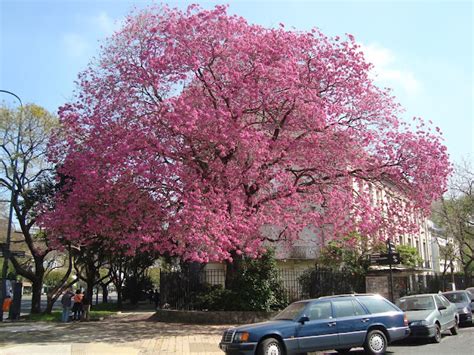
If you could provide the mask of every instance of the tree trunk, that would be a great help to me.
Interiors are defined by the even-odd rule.
[[[225,288],[227,289],[231,289],[233,288],[233,284],[236,277],[240,271],[242,260],[242,256],[233,253],[231,254],[233,259],[233,261],[232,262],[226,261],[226,267]]]
[[[54,304],[58,297],[55,297],[48,293],[47,296],[47,304],[44,313],[49,314],[51,314]]]
[[[42,288],[43,284],[42,282],[42,278],[38,279],[36,279],[32,280],[32,295],[31,308],[31,312],[32,314],[36,314],[41,313],[41,300]]]
[[[88,275],[90,277],[87,277],[86,282],[86,288],[85,297],[90,303],[88,304],[92,304],[93,298],[93,291],[95,284],[95,277]]]
[[[108,303],[108,283],[103,283],[102,286],[102,296],[103,294],[102,301],[104,303]]]

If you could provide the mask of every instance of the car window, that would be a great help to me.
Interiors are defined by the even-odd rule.
[[[328,300],[324,302],[320,302],[314,303],[310,305],[307,314],[310,320],[313,320],[328,319],[332,318],[332,311],[331,304]]]
[[[353,303],[355,315],[363,315],[367,314],[367,313],[363,307],[362,307],[360,303],[355,300],[353,300]]]
[[[449,300],[443,295],[441,294],[437,296],[440,298],[441,302],[444,306],[449,307],[450,303]]]
[[[382,298],[378,297],[359,297],[358,300],[360,302],[367,308],[369,312],[373,314],[376,313],[383,313],[388,312],[399,311],[396,307],[386,300]]]
[[[418,297],[413,297],[401,298],[398,303],[400,308],[404,311],[411,311],[428,310],[432,310],[436,308],[432,296],[420,296]]]
[[[306,306],[308,302],[297,302],[291,304],[282,311],[276,316],[272,319],[279,320],[294,320],[302,311]]]
[[[465,292],[458,292],[456,293],[451,293],[443,294],[443,296],[447,298],[450,302],[455,303],[471,302],[470,301],[470,300]]]
[[[333,302],[335,313],[336,318],[343,317],[353,316],[354,314],[353,306],[352,304],[352,300],[348,299],[349,300],[338,300]]]
[[[345,317],[361,315],[367,314],[363,308],[359,303],[352,299],[345,299],[343,300],[334,300],[333,303],[335,315],[337,317]]]

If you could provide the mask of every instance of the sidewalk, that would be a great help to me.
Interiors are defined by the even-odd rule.
[[[0,325],[0,355],[7,355],[101,355],[105,354],[118,355],[142,355],[161,354],[165,355],[178,354],[187,355],[194,354],[223,355],[218,346],[222,332],[227,326],[197,325],[152,322],[145,320],[153,314],[152,312],[123,314],[101,322],[84,322],[63,324],[40,322],[29,322],[5,323]]]

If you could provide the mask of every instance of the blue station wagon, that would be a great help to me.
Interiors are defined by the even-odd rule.
[[[403,312],[396,306],[381,296],[372,294],[355,294],[324,297],[292,303],[285,309],[270,321],[231,328],[225,331],[219,346],[226,354],[253,355],[282,355],[299,354],[321,350],[335,349],[341,353],[349,352],[351,348],[363,346],[367,354],[383,354],[390,342],[407,337],[410,332],[407,320]]]

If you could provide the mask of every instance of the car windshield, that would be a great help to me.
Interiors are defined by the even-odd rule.
[[[435,305],[432,297],[430,296],[420,296],[422,297],[417,297],[401,298],[398,303],[399,307],[404,311],[412,311],[431,310],[435,309]]]
[[[464,292],[458,292],[456,293],[449,293],[443,294],[450,302],[455,303],[461,303],[470,302],[470,300]]]
[[[308,302],[298,302],[291,304],[272,319],[276,320],[294,320],[301,312],[306,306]]]

